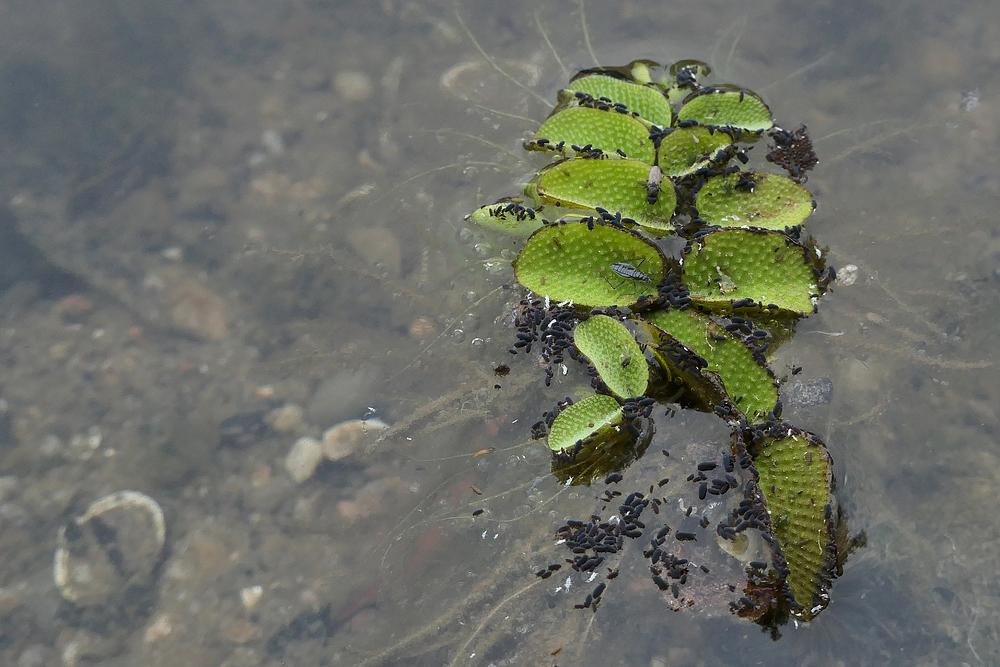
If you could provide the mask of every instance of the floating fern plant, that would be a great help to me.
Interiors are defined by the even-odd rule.
[[[514,263],[516,280],[535,295],[522,301],[514,352],[537,350],[547,366],[546,385],[566,356],[588,365],[595,394],[578,402],[562,401],[533,426],[533,437],[546,438],[553,455],[552,472],[567,484],[590,484],[608,474],[610,481],[643,452],[653,436],[652,407],[664,402],[718,414],[732,430],[731,448],[723,454],[724,476],[710,481],[699,467],[698,497],[742,492],[715,532],[737,554],[743,541],[763,544],[748,569],[748,585],[731,610],[772,629],[789,619],[810,620],[826,606],[828,589],[838,558],[838,518],[829,453],[819,438],[782,421],[777,382],[767,359],[791,335],[796,320],[815,311],[834,274],[814,242],[803,236],[803,226],[816,204],[802,183],[816,160],[804,128],[791,133],[776,126],[765,102],[751,91],[729,85],[705,85],[711,69],[698,61],[682,61],[663,71],[658,64],[643,59],[622,67],[601,67],[579,73],[559,95],[555,109],[523,147],[555,158],[530,181],[521,198],[508,198],[475,211],[470,218],[483,226],[528,237]],[[651,500],[633,494],[616,524],[569,522],[559,534],[576,552],[572,567],[588,570],[601,554],[617,552],[623,538],[644,535],[638,516]],[[648,552],[654,583],[677,599],[690,568],[658,547]],[[744,169],[751,150],[765,135],[773,142],[768,158],[789,175]],[[667,257],[660,240],[675,235],[687,241],[679,258]],[[604,585],[581,606],[597,608]],[[607,535],[601,545],[583,538],[596,532]],[[697,539],[694,534],[677,533],[677,540]],[[663,545],[664,529],[653,540]],[[551,577],[552,567],[537,574]]]

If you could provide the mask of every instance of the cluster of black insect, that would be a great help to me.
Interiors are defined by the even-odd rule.
[[[565,146],[565,141],[561,141],[557,143],[552,142],[546,138],[539,138],[525,142],[522,146],[527,150],[546,150],[562,154]]]
[[[791,179],[798,183],[804,183],[807,179],[805,172],[814,168],[819,161],[804,125],[798,129],[790,132],[781,128],[776,127],[769,132],[769,136],[773,139],[774,144],[769,146],[769,152],[766,157],[768,161],[779,166],[787,171]]]
[[[714,461],[707,461],[699,463],[695,472],[688,476],[687,481],[698,486],[698,494],[699,500],[705,500],[708,495],[720,496],[725,495],[728,491],[738,489],[740,484],[733,474],[734,468],[732,457],[724,452],[723,457],[724,471],[721,475],[710,480],[706,473],[718,469],[718,463]]]
[[[565,353],[573,360],[579,359],[571,335],[574,325],[586,317],[574,309],[553,304],[544,309],[542,300],[524,300],[519,303],[519,313],[515,322],[517,329],[516,340],[509,352],[516,355],[520,348],[530,354],[533,345],[536,341],[542,346],[541,357],[545,365],[545,385],[549,386],[554,375],[553,367],[563,363]]]
[[[608,157],[603,150],[593,147],[591,143],[580,147],[574,144],[569,147],[577,154],[576,157],[582,159],[607,159]]]
[[[625,427],[631,435],[637,438],[641,433],[641,424],[643,419],[647,419],[651,417],[652,411],[657,402],[655,399],[642,396],[633,398],[619,399],[619,402],[622,407],[622,419]]]
[[[585,92],[577,91],[573,95],[578,106],[597,109],[603,111],[613,111],[634,117],[639,117],[638,112],[630,112],[625,104],[619,102],[615,102],[606,97],[595,97]]]
[[[681,280],[680,275],[670,270],[664,277],[657,286],[657,293],[655,297],[641,300],[633,309],[637,312],[643,312],[651,310],[677,309],[682,310],[686,309],[691,302],[690,292]]]
[[[504,203],[499,203],[495,206],[488,209],[489,215],[495,217],[503,219],[509,214],[513,216],[517,222],[522,222],[526,220],[536,220],[536,211],[530,207],[524,206],[521,202],[513,201]]]

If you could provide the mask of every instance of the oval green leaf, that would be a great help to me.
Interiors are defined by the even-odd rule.
[[[574,343],[578,350],[588,358],[600,377],[614,394],[622,398],[637,397],[645,393],[649,378],[649,368],[643,353],[631,332],[620,321],[605,315],[596,315],[579,323],[574,331]]]
[[[483,227],[508,234],[519,236],[528,236],[544,224],[540,216],[532,209],[523,206],[522,200],[511,198],[506,198],[493,204],[476,209],[469,217],[471,221]]]
[[[706,360],[667,331],[645,320],[636,319],[638,337],[652,355],[656,363],[655,369],[651,374],[651,383],[646,394],[665,402],[678,402],[685,406],[708,412],[726,400],[727,394],[718,374],[708,369]]]
[[[568,88],[573,92],[584,92],[596,98],[604,97],[618,103],[624,104],[630,112],[634,112],[650,123],[664,127],[669,126],[672,120],[672,111],[668,101],[660,89],[629,82],[618,78],[597,74],[593,74],[573,80]]]
[[[773,120],[769,109],[765,103],[749,91],[707,89],[705,93],[699,94],[687,100],[678,112],[678,121],[693,120],[704,125],[728,126],[759,134],[773,127]]]
[[[612,156],[619,148],[629,158],[639,160],[652,165],[655,157],[654,147],[650,140],[648,127],[639,120],[629,115],[584,107],[573,107],[558,112],[548,118],[538,130],[535,137],[524,146],[530,150],[549,150],[537,144],[540,137],[549,140],[544,146],[550,147],[564,142],[563,154],[572,155],[571,145],[584,146],[588,144]]]
[[[682,281],[689,290],[694,303],[716,308],[729,308],[734,300],[751,299],[773,310],[777,309],[801,315],[815,311],[816,304],[821,292],[807,249],[783,233],[759,229],[721,229],[706,234],[689,242],[683,253],[682,268]]]
[[[779,230],[801,224],[813,212],[813,199],[810,192],[790,179],[776,174],[747,172],[741,174],[734,174],[709,178],[697,194],[696,203],[700,216],[707,224],[728,227],[751,226]]]
[[[799,620],[810,620],[826,606],[831,570],[836,560],[834,513],[835,501],[832,495],[833,477],[831,459],[824,443],[814,435],[790,426],[777,438],[769,435],[750,449],[759,477],[759,487],[764,496],[770,516],[773,532],[781,547],[790,571],[787,581],[800,607],[791,613]]]
[[[614,398],[606,395],[592,395],[563,409],[553,422],[547,441],[552,452],[572,452],[578,443],[592,436],[596,439],[618,435],[614,425],[621,422],[622,408]]]
[[[707,368],[718,373],[730,399],[746,416],[751,423],[761,421],[774,408],[778,398],[778,389],[773,373],[747,346],[742,339],[728,332],[706,315],[689,308],[684,310],[656,311],[645,316],[647,320],[669,333],[707,361]]]
[[[661,232],[674,230],[670,221],[676,207],[676,193],[669,179],[662,179],[653,204],[648,203],[648,184],[652,168],[646,163],[635,160],[570,159],[545,167],[526,189],[526,194],[540,201],[566,207],[593,210],[599,207],[612,211],[620,211],[624,217],[631,218],[644,227]]]
[[[675,129],[662,139],[658,152],[658,164],[665,175],[672,177],[682,177],[708,165],[720,150],[733,143],[732,136],[719,130],[702,126],[691,127]]]
[[[658,282],[664,277],[666,260],[660,248],[638,234],[594,221],[568,221],[550,225],[536,231],[525,243],[514,263],[516,279],[524,286],[557,302],[570,301],[578,305],[592,307],[635,304],[642,295],[656,294]],[[612,263],[627,262],[649,280],[623,277],[612,268]]]

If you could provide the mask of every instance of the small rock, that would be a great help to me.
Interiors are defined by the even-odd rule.
[[[314,438],[302,437],[295,442],[285,459],[285,467],[295,482],[301,483],[310,478],[314,473],[323,456],[323,448],[318,440]]]
[[[363,445],[373,442],[381,433],[389,428],[387,424],[377,419],[368,420],[350,420],[337,425],[324,432],[322,442],[323,453],[328,460],[338,461],[352,455]]]
[[[337,92],[345,101],[352,102],[362,102],[370,98],[373,92],[373,85],[371,79],[365,73],[354,71],[341,71],[336,74],[334,78],[334,87]]]
[[[162,640],[171,634],[172,630],[172,625],[169,614],[163,614],[159,615],[147,628],[144,634],[144,642],[148,644]]]
[[[258,584],[241,589],[240,594],[241,602],[244,608],[248,611],[252,610],[260,601],[263,595],[263,587]]]
[[[273,429],[279,432],[293,432],[299,429],[303,423],[304,415],[304,411],[301,406],[294,404],[287,404],[274,410],[267,416],[266,421],[271,425]]]
[[[849,286],[854,284],[858,278],[859,268],[856,264],[847,264],[837,270],[837,275],[836,284],[843,287]]]

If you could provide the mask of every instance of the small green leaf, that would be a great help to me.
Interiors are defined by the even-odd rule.
[[[572,80],[569,87],[570,91],[587,93],[595,98],[605,97],[615,102],[624,104],[630,112],[636,112],[644,119],[650,123],[665,127],[670,125],[672,120],[672,111],[669,103],[659,88],[641,85],[610,76],[595,74]]]
[[[649,126],[629,115],[583,107],[571,107],[554,114],[547,119],[538,130],[535,137],[524,146],[530,150],[543,150],[538,143],[539,138],[548,139],[548,148],[563,142],[563,154],[572,155],[571,145],[585,146],[589,144],[594,148],[602,150],[612,156],[619,148],[628,157],[652,165],[655,157],[654,147],[649,138]]]
[[[768,367],[762,365],[743,341],[712,320],[709,316],[690,308],[683,310],[656,311],[645,316],[649,321],[672,335],[686,346],[705,359],[708,369],[718,372],[730,399],[747,417],[752,423],[759,421],[773,410],[778,399],[778,390],[773,373]]]
[[[762,305],[802,315],[814,311],[821,292],[808,249],[782,233],[759,229],[733,229],[715,230],[689,242],[683,253],[682,281],[690,291],[693,302],[716,308],[728,308],[734,300],[752,299]]]
[[[702,126],[693,126],[674,130],[661,140],[658,155],[658,163],[664,174],[671,177],[682,177],[708,165],[710,161],[716,157],[719,151],[733,143],[732,137],[723,131]]]
[[[513,198],[506,198],[493,204],[476,209],[469,217],[471,221],[486,228],[517,236],[527,236],[543,225],[541,217],[534,210],[524,207],[521,200]]]
[[[556,223],[539,229],[525,243],[514,264],[516,279],[526,287],[557,302],[571,301],[580,306],[594,307],[635,304],[643,294],[655,294],[665,271],[665,257],[657,246],[640,235],[592,220]],[[612,264],[620,262],[629,264],[649,280],[623,277],[612,269]]]
[[[621,422],[622,408],[614,398],[606,395],[592,395],[563,409],[553,422],[548,438],[548,445],[553,452],[573,451],[577,443],[593,436],[597,439],[604,439],[618,434],[614,425]]]
[[[759,477],[759,486],[764,495],[773,530],[789,567],[788,582],[796,600],[801,606],[793,615],[799,620],[810,620],[826,606],[826,589],[836,557],[834,516],[835,500],[832,495],[833,477],[831,459],[823,442],[812,434],[788,425],[777,438],[769,434],[750,449]]]
[[[708,369],[706,360],[672,334],[648,321],[637,318],[636,324],[639,341],[648,346],[647,350],[651,352],[656,365],[651,374],[651,382],[646,394],[666,402],[678,402],[684,406],[708,412],[726,400],[726,392],[718,373]]]
[[[676,207],[676,193],[669,179],[662,179],[654,203],[648,204],[648,184],[652,168],[648,164],[634,160],[569,159],[545,167],[526,189],[526,194],[541,201],[564,207],[594,210],[599,207],[612,211],[621,211],[623,216],[634,220],[642,226],[659,231],[673,231],[670,221]]]
[[[704,125],[729,126],[758,134],[771,128],[773,123],[770,111],[766,104],[750,91],[727,90],[717,88],[709,89],[686,100],[678,113],[678,121],[693,120]]]
[[[642,456],[652,439],[654,429],[636,424],[640,430],[637,434],[623,423],[623,411],[614,398],[604,395],[593,395],[566,408],[555,418],[549,438],[549,445],[553,452],[551,471],[560,483],[577,486],[590,484],[612,472],[622,470]]]
[[[643,353],[631,332],[619,321],[606,315],[596,315],[579,323],[574,332],[574,343],[579,351],[585,355],[596,369],[600,377],[614,394],[622,398],[637,397],[645,393],[649,377],[649,369]]]
[[[801,224],[813,212],[813,200],[810,192],[790,179],[776,174],[747,172],[733,175],[709,177],[697,195],[696,204],[701,218],[708,224],[729,227],[751,226],[779,230]]]

